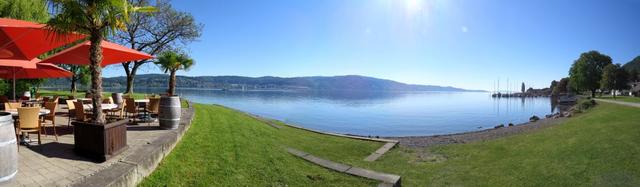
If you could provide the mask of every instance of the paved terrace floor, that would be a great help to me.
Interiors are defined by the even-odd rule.
[[[172,131],[166,130],[159,130],[157,122],[153,123],[142,123],[135,125],[129,125],[127,132],[127,141],[129,148],[120,154],[103,163],[98,163],[86,158],[76,155],[73,151],[74,144],[73,135],[73,126],[67,127],[68,118],[66,116],[66,105],[63,105],[58,108],[59,113],[56,119],[56,128],[59,140],[55,142],[55,138],[52,134],[54,129],[47,125],[47,132],[48,136],[42,136],[42,145],[38,146],[36,134],[31,134],[31,146],[27,147],[21,145],[19,148],[19,162],[18,171],[15,181],[9,186],[68,186],[82,182],[86,178],[104,169],[134,153],[142,145],[147,144],[156,138]]]

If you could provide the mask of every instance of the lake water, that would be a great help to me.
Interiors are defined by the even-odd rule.
[[[536,98],[523,98],[496,99],[492,98],[489,93],[467,92],[372,92],[350,91],[232,91],[190,89],[178,89],[176,93],[195,102],[209,104],[219,104],[254,114],[317,130],[349,134],[379,136],[407,136],[430,135],[456,133],[491,128],[497,125],[512,123],[516,124],[526,122],[533,114],[542,117],[557,110],[551,103],[549,98],[540,97]],[[165,89],[136,89],[136,92],[159,93]]]

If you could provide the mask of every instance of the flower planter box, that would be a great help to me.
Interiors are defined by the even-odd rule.
[[[124,119],[103,125],[99,125],[88,122],[73,122],[74,128],[74,140],[75,144],[74,151],[78,154],[95,160],[101,162],[105,161],[117,155],[128,148],[126,135],[128,119]]]

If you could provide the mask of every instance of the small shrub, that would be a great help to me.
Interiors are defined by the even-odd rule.
[[[584,111],[589,109],[593,107],[597,104],[595,101],[596,100],[589,99],[587,100],[583,100],[579,102],[577,107],[578,109],[578,111]]]

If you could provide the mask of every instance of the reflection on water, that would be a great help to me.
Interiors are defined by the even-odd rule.
[[[492,98],[489,93],[441,92],[374,92],[352,91],[231,91],[188,89],[177,89],[178,94],[194,102],[212,104],[218,104],[313,129],[342,133],[378,136],[397,136],[428,135],[454,133],[490,128],[499,124],[518,123],[526,122],[533,115],[542,116],[555,112],[557,107],[547,98],[542,97],[534,98]],[[160,93],[166,89],[137,89],[136,92],[153,93]],[[105,89],[109,91],[123,91],[115,89]]]

